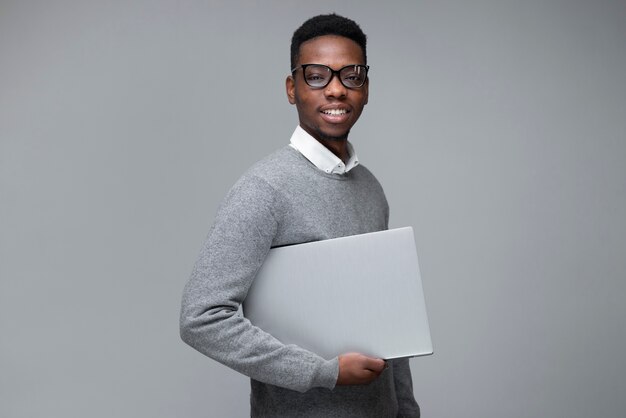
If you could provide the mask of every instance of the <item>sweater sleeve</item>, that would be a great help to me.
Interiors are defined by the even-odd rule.
[[[420,418],[420,409],[414,397],[412,380],[409,362],[409,358],[393,359],[393,368],[395,389],[399,408],[397,418]]]
[[[314,387],[325,387],[331,389],[335,386],[338,373],[338,359],[326,360],[295,345],[286,345],[252,324],[238,312],[258,269],[262,264],[270,248],[278,226],[274,213],[276,193],[263,179],[244,175],[230,191],[219,209],[213,226],[204,243],[190,278],[183,293],[180,322],[181,339],[200,352],[239,372],[259,381],[302,392]]]

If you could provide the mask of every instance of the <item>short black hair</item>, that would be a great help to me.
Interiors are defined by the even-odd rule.
[[[363,54],[365,64],[367,63],[366,48],[366,43],[367,37],[356,22],[348,18],[333,13],[320,15],[311,18],[304,22],[294,33],[291,42],[291,69],[295,68],[299,58],[300,48],[303,43],[317,37],[327,35],[335,35],[345,37],[352,40],[360,46]]]

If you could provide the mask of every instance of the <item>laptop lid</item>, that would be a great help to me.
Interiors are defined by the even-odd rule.
[[[412,227],[390,230],[271,249],[264,263],[258,272],[243,304],[243,313],[252,323],[286,344],[296,344],[327,359],[349,352],[358,352],[374,357],[389,359],[433,354],[432,345]]]

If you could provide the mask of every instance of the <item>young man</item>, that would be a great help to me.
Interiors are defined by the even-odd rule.
[[[388,226],[388,206],[381,186],[372,174],[360,164],[347,137],[368,100],[369,81],[367,77],[366,38],[358,25],[350,19],[332,14],[316,16],[304,23],[293,35],[291,49],[291,74],[285,82],[288,101],[297,107],[299,124],[291,138],[291,143],[257,163],[243,175],[228,193],[219,210],[184,293],[181,314],[181,338],[197,350],[251,378],[251,415],[257,417],[419,417],[419,408],[413,396],[408,359],[385,361],[349,352],[329,361],[295,345],[285,345],[237,314],[257,271],[271,247],[333,238],[383,230]]]

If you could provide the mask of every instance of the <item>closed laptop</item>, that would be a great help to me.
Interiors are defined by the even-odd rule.
[[[264,263],[258,272],[243,305],[244,316],[257,326],[287,344],[296,344],[329,360],[346,352],[358,352],[374,357],[389,359],[433,354],[430,332],[412,227],[390,230],[271,249]]]

